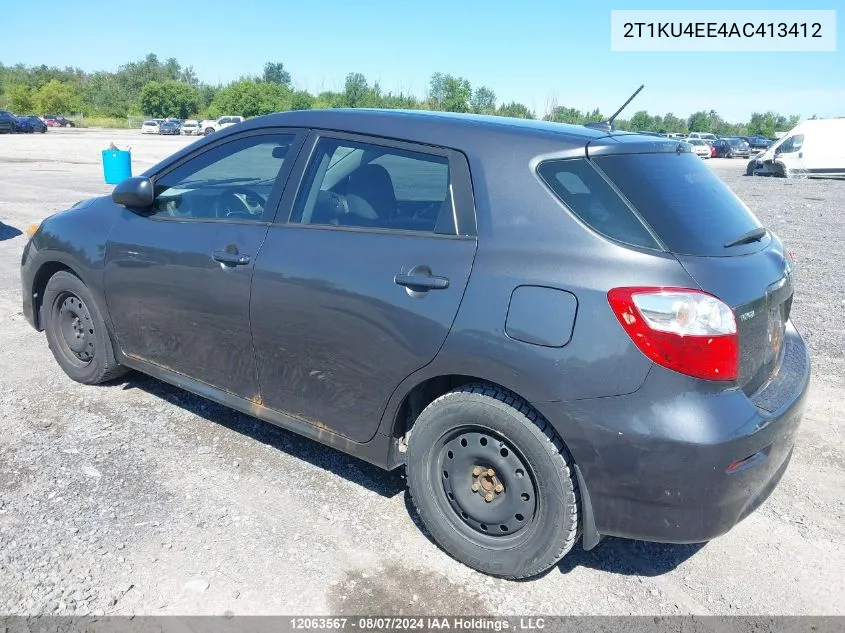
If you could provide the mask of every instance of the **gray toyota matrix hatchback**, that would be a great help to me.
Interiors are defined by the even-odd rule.
[[[427,529],[446,552],[477,570],[511,579],[533,576],[556,564],[580,538],[585,549],[595,548],[603,535],[677,543],[706,541],[726,532],[768,497],[788,466],[810,376],[808,348],[789,320],[793,294],[792,268],[781,243],[683,142],[666,138],[507,118],[402,111],[328,110],[281,113],[253,119],[191,144],[104,197],[86,200],[46,219],[23,249],[23,312],[34,327],[45,332],[56,361],[73,380],[100,384],[135,369],[384,467],[405,467],[411,496]]]

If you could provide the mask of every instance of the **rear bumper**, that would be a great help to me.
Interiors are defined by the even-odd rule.
[[[774,379],[750,399],[739,388],[721,392],[715,384],[692,379],[655,366],[641,388],[632,395],[565,403],[545,403],[539,407],[560,432],[579,467],[588,493],[596,532],[600,534],[660,542],[682,543],[703,542],[723,534],[753,511],[771,494],[788,466],[803,411],[810,377],[810,363],[805,342],[789,323],[782,363]]]

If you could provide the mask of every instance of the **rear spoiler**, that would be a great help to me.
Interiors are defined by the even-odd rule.
[[[585,150],[588,157],[617,154],[664,153],[692,153],[692,145],[682,140],[659,137],[651,137],[634,133],[616,133],[590,140],[586,145]]]

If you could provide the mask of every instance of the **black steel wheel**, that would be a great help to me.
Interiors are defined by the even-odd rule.
[[[520,397],[499,387],[486,384],[472,384],[455,389],[436,399],[419,415],[409,435],[406,468],[410,495],[424,524],[439,546],[456,559],[484,573],[511,579],[531,577],[545,571],[558,562],[573,546],[578,533],[580,497],[569,453],[551,425]]]
[[[44,290],[42,309],[44,328],[49,346],[57,362],[69,377],[76,381],[87,384],[97,384],[111,380],[125,373],[126,369],[120,366],[116,359],[110,335],[94,298],[90,291],[80,279],[68,271],[59,271],[50,278]]]
[[[65,291],[58,294],[53,301],[51,324],[54,329],[53,336],[59,343],[60,350],[70,362],[83,366],[87,365],[93,361],[95,353],[95,333],[89,309],[81,299],[71,292]]]
[[[497,433],[487,429],[475,427],[465,427],[441,438],[437,451],[437,459],[432,460],[432,465],[441,475],[442,488],[436,489],[442,504],[452,511],[457,529],[470,530],[490,537],[490,547],[509,547],[512,541],[512,537],[533,523],[536,517],[538,495],[531,467],[514,446]]]

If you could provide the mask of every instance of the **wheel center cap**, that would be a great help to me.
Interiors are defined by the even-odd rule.
[[[471,487],[473,491],[484,497],[485,502],[491,502],[497,496],[505,492],[504,486],[500,481],[492,468],[486,468],[479,466],[475,466],[472,470],[472,482]]]

